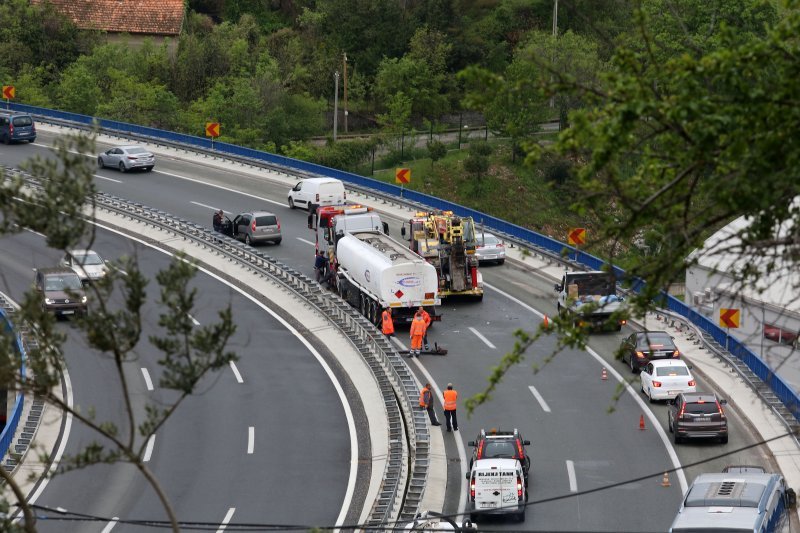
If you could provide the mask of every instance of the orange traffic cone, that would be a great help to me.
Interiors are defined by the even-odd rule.
[[[644,418],[643,414],[641,415],[640,416],[639,425],[639,429],[642,430],[646,430]]]
[[[543,328],[545,329],[549,329],[550,325],[550,323],[549,319],[547,315],[544,315],[543,320]]]
[[[608,379],[607,371],[605,367],[604,369],[603,367],[601,375],[601,379],[605,381],[606,380]]]
[[[663,477],[661,484],[662,487],[669,487],[672,485],[671,484],[669,480],[668,472],[665,471]]]

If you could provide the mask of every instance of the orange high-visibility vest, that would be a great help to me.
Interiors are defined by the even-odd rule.
[[[426,387],[421,390],[419,398],[419,406],[422,407],[427,408],[430,400],[428,399],[429,397],[430,391],[431,390]]]
[[[432,320],[430,314],[426,311],[423,309],[421,313],[421,314],[426,325],[426,330],[430,325]]]
[[[386,335],[393,334],[394,332],[393,322],[389,311],[385,310],[382,314],[382,332]]]
[[[457,396],[458,394],[456,390],[447,389],[443,392],[444,402],[444,410],[456,410],[457,402]]]
[[[421,316],[415,316],[412,322],[410,330],[410,334],[412,337],[416,336],[423,337],[427,328],[426,328],[424,320]]]

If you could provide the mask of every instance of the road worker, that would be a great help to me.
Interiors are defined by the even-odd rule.
[[[426,330],[425,320],[418,310],[412,321],[410,330],[411,342],[410,356],[415,356],[418,358],[421,351],[423,340]]]
[[[456,413],[458,392],[454,389],[452,383],[448,383],[447,388],[443,393],[443,404],[447,431],[451,432],[451,426],[454,431],[458,431],[457,412]]]
[[[432,320],[430,315],[421,305],[418,310],[418,311],[422,316],[424,320],[426,325],[425,334],[423,338],[423,342],[425,351],[429,351],[430,349],[427,336],[427,331],[431,324]]]
[[[385,336],[390,337],[394,337],[394,329],[391,310],[390,308],[385,308],[382,314],[382,332]]]
[[[426,383],[420,393],[419,400],[419,405],[427,410],[432,426],[438,426],[442,425],[438,421],[433,406],[433,396],[430,383]]]

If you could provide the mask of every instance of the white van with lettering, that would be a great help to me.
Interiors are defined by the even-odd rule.
[[[322,206],[343,204],[346,199],[346,192],[343,184],[340,180],[332,178],[310,178],[299,181],[288,193],[288,204],[290,208],[300,207],[304,207],[310,212],[315,211],[317,207]]]
[[[470,521],[475,522],[487,515],[510,514],[519,522],[525,522],[526,503],[528,498],[524,472],[519,461],[515,459],[502,458],[476,460],[473,464],[471,472],[466,475],[469,481],[468,494],[468,508]]]

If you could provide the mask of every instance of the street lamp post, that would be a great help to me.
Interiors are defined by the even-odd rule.
[[[553,14],[552,21],[552,31],[554,42],[557,36],[558,29],[557,25],[558,13],[558,0],[554,0]],[[551,96],[550,103],[550,108],[555,108],[554,100],[554,96]],[[553,52],[553,64],[555,61],[555,49]],[[553,81],[552,74],[551,76],[551,82]]]
[[[343,53],[343,67],[344,71],[343,82],[344,113],[344,128],[346,134],[348,131],[348,106],[347,83],[347,58],[346,53]]]
[[[333,129],[333,139],[335,143],[337,136],[338,114],[338,92],[339,74],[338,70],[334,72],[335,85],[334,106]]]

